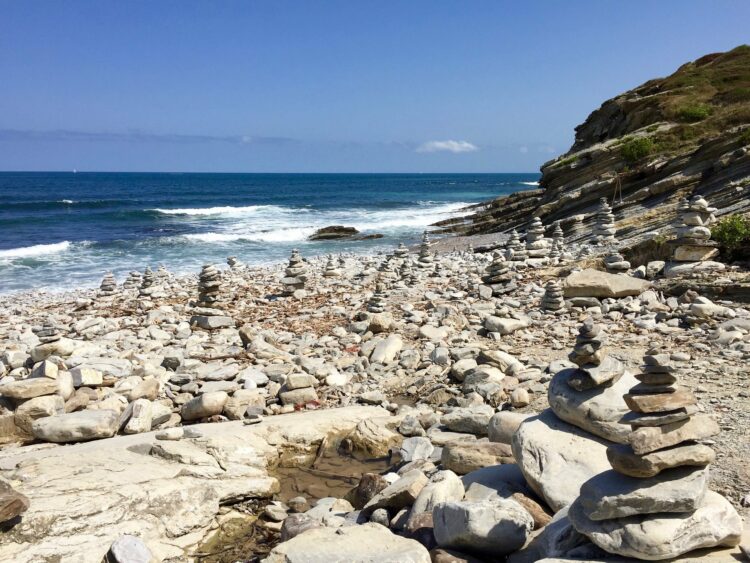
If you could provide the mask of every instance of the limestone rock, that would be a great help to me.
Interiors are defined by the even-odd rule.
[[[450,443],[443,447],[441,462],[443,467],[461,475],[489,466],[501,463],[513,463],[512,451],[509,445],[500,443],[479,441],[465,442],[457,441]]]
[[[613,468],[621,474],[641,478],[652,477],[666,469],[683,466],[705,466],[713,462],[715,458],[715,451],[707,446],[700,444],[687,444],[659,450],[640,456],[635,454],[629,446],[623,445],[610,446],[607,451],[608,458]]]
[[[398,561],[400,563],[431,563],[430,555],[426,548],[416,541],[395,535],[382,525],[374,523],[338,528],[314,528],[275,546],[264,561],[268,563],[390,563]]]
[[[102,438],[107,438],[113,436],[117,430],[119,423],[119,415],[116,411],[108,410],[86,410],[78,412],[57,415],[38,419],[32,423],[32,431],[35,438],[46,441],[59,443],[83,441]]]
[[[563,369],[555,375],[550,382],[548,390],[548,399],[551,408],[560,419],[607,440],[619,443],[627,443],[631,430],[630,426],[621,420],[630,410],[623,399],[623,395],[638,382],[628,371],[609,387],[596,387],[583,391],[576,391],[567,382],[576,375],[577,369]]]
[[[734,546],[739,543],[742,532],[742,522],[736,511],[725,498],[709,490],[698,509],[693,513],[634,516],[611,520],[594,521],[586,517],[582,504],[576,501],[571,505],[568,515],[575,529],[589,537],[594,543],[609,553],[645,560],[660,560],[678,556],[698,548],[721,546]]]
[[[518,465],[532,489],[543,498],[555,512],[574,501],[578,496],[581,485],[596,474],[611,469],[605,452],[609,443],[560,420],[549,409],[521,423],[512,440],[513,453]]]
[[[220,414],[229,398],[227,393],[223,391],[206,393],[192,399],[183,405],[181,411],[181,415],[184,420],[195,420],[215,415]]]
[[[598,474],[582,485],[578,501],[590,520],[605,520],[643,514],[679,512],[692,512],[701,504],[707,491],[708,479],[708,468],[680,467],[663,472],[656,477],[646,478],[635,478],[622,475],[612,470]]]
[[[572,273],[563,282],[564,293],[566,298],[579,297],[615,298],[630,296],[638,296],[651,286],[649,282],[622,274],[613,274],[591,269],[584,270]]]
[[[522,547],[533,528],[533,520],[530,514],[514,500],[498,498],[480,502],[455,501],[437,504],[433,510],[434,534],[439,546],[477,552],[487,555],[495,556],[508,554]]]

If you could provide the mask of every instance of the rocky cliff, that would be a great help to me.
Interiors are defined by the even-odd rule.
[[[695,193],[704,195],[719,211],[719,215],[750,211],[750,46],[743,45],[728,52],[708,55],[684,65],[668,77],[653,80],[605,102],[576,128],[575,142],[568,152],[543,165],[539,189],[516,193],[479,205],[471,216],[438,224],[444,231],[471,234],[503,232],[515,228],[523,230],[532,216],[540,216],[547,226],[558,220],[573,241],[590,238],[594,212],[600,198],[604,197],[612,203],[617,221],[618,238],[634,242],[655,231],[663,231],[675,217],[676,206],[680,198]]]

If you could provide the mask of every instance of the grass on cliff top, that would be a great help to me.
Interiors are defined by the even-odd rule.
[[[643,88],[667,93],[659,97],[659,110],[663,118],[675,122],[679,125],[654,139],[658,152],[668,153],[698,145],[703,140],[717,136],[736,126],[750,123],[750,46],[742,45],[726,53],[707,55],[693,62],[685,64],[669,77],[648,82]]]

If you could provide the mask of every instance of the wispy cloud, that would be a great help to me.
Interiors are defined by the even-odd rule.
[[[228,135],[166,134],[152,133],[140,131],[114,132],[95,132],[68,130],[48,130],[44,131],[9,129],[0,129],[0,140],[21,141],[63,141],[74,142],[78,141],[93,142],[124,142],[147,143],[195,144],[210,143],[225,143],[241,145],[261,144],[266,145],[277,145],[295,143],[300,142],[295,139],[283,137],[240,135]]]
[[[455,154],[479,151],[479,147],[465,140],[445,140],[443,141],[429,141],[422,144],[416,148],[416,152],[421,153],[450,152]]]

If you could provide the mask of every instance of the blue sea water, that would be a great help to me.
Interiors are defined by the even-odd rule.
[[[130,270],[163,265],[177,274],[196,272],[204,262],[224,263],[231,254],[252,265],[284,260],[295,246],[306,256],[343,252],[373,252],[390,249],[399,242],[414,243],[429,224],[453,216],[466,205],[535,186],[540,174],[249,174],[147,173],[0,173],[0,293],[41,288],[56,290],[96,286],[106,271],[113,271],[120,282]],[[318,228],[330,225],[354,226],[364,234],[383,233],[383,239],[357,242],[309,242],[306,238]]]

